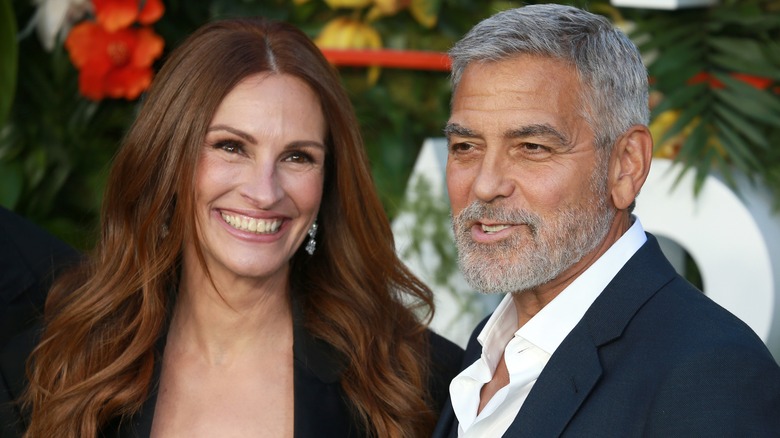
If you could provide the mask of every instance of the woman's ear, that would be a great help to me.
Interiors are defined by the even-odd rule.
[[[615,143],[610,160],[611,190],[611,198],[616,208],[620,210],[628,209],[635,199],[648,176],[652,158],[653,146],[653,140],[648,128],[642,125],[634,125],[625,132]]]

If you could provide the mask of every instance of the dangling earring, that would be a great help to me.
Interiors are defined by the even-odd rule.
[[[305,249],[308,254],[312,256],[315,251],[316,247],[316,242],[315,238],[317,233],[318,227],[316,219],[308,231],[309,240],[306,245]]]
[[[167,211],[161,227],[161,238],[164,239],[169,235],[169,227],[172,220],[173,212],[175,208],[176,202],[176,196],[174,195],[169,205],[166,210]]]

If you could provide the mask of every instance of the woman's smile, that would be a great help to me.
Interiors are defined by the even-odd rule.
[[[235,214],[229,214],[224,212],[220,212],[222,217],[228,225],[238,230],[259,234],[272,234],[277,232],[282,224],[282,219],[264,219],[251,217]]]

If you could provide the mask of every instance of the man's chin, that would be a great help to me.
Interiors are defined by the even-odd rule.
[[[529,281],[520,281],[508,278],[500,273],[495,273],[489,276],[484,275],[484,272],[475,274],[465,269],[461,268],[465,279],[471,288],[484,295],[492,295],[499,294],[514,293],[519,291],[532,289],[536,286],[530,285]]]

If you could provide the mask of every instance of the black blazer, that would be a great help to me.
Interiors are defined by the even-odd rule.
[[[340,380],[344,367],[336,352],[330,345],[311,336],[296,320],[294,327],[294,437],[356,437],[365,436],[341,387]],[[13,339],[0,354],[0,382],[7,382],[6,388],[0,385],[0,438],[20,437],[25,426],[21,423],[24,417],[16,406],[7,402],[19,397],[25,386],[24,361],[36,343],[36,332],[31,330]],[[440,411],[448,395],[448,387],[451,380],[459,371],[463,351],[457,345],[438,335],[428,331],[432,368],[429,378],[429,389],[434,397],[436,413]],[[128,421],[109,425],[102,431],[102,436],[119,438],[146,437],[150,434],[156,401],[156,384],[140,412]],[[159,367],[157,367],[155,382],[159,379]],[[7,391],[3,401],[3,390]]]
[[[55,274],[65,267],[78,261],[79,254],[73,249],[33,223],[0,206],[0,347],[16,334],[32,326],[36,319],[42,312],[47,293]]]
[[[0,349],[14,336],[33,326],[42,312],[48,290],[56,274],[61,270],[78,261],[79,253],[41,228],[20,216],[0,206]],[[0,438],[12,435],[5,430],[6,425],[16,420],[15,413],[7,408],[12,397],[6,381],[0,375]],[[18,369],[22,367],[20,362]]]
[[[655,238],[648,234],[648,240],[623,268],[597,299],[551,357],[505,435],[509,437],[713,437],[780,437],[780,368],[763,343],[747,325],[712,301],[677,274],[662,253]],[[448,400],[434,434],[434,438],[457,437],[457,420]],[[463,368],[474,362],[481,354],[481,348],[476,339],[486,320],[476,328],[465,353]]]

